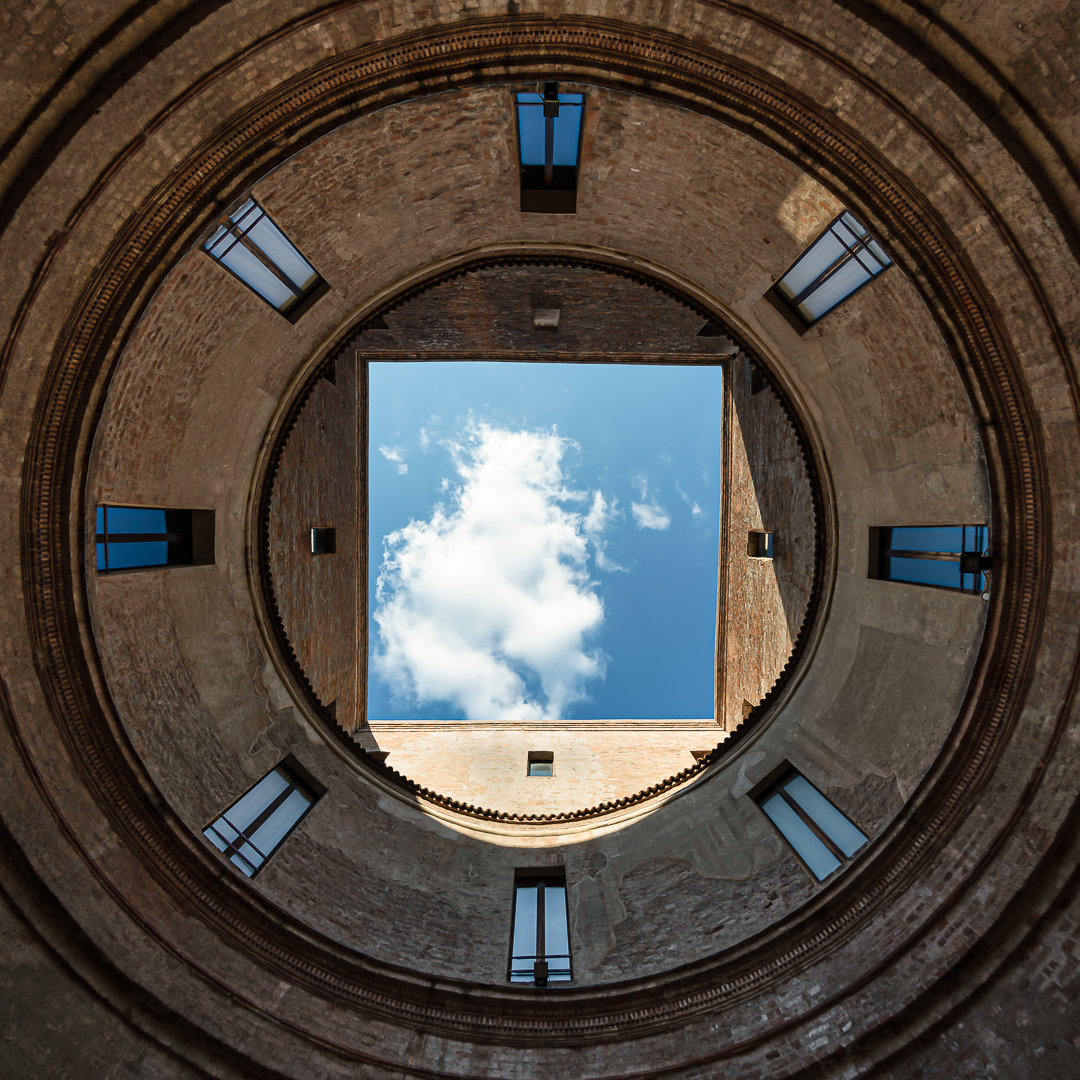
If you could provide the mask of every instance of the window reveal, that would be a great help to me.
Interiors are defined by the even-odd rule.
[[[292,759],[286,759],[257,783],[204,829],[204,836],[246,876],[254,877],[267,861],[326,791]]]
[[[989,575],[992,565],[989,548],[989,531],[986,525],[876,527],[870,529],[868,578],[895,581],[980,595],[989,588]]]
[[[96,512],[96,566],[99,572],[190,565],[208,565],[214,563],[214,512],[210,510],[170,509],[146,507],[99,505]]]
[[[803,330],[814,324],[892,264],[892,260],[861,223],[849,211],[844,211],[831,223],[769,291],[768,298],[786,314],[791,313],[798,321],[797,329]]]
[[[508,977],[509,982],[544,986],[551,982],[569,982],[572,976],[569,940],[565,872],[535,876],[520,874],[515,881],[511,953]]]
[[[336,554],[336,529],[331,527],[313,527],[311,531],[311,553],[315,555]]]
[[[748,556],[753,558],[766,559],[774,559],[773,533],[764,531],[750,531],[748,535]]]
[[[254,200],[250,199],[236,211],[223,220],[204,246],[207,253],[290,321],[295,321],[321,296],[328,290],[328,286],[299,251]]]
[[[528,751],[527,775],[531,777],[553,777],[553,752],[547,751]]]
[[[816,879],[820,881],[837,869],[867,842],[868,838],[833,804],[793,767],[784,772],[779,780],[766,788],[755,800]]]
[[[557,82],[544,83],[544,93],[519,93],[514,96],[518,130],[521,212],[528,213],[575,214],[584,105],[584,94],[559,94]]]

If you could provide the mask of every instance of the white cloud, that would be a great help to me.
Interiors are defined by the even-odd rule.
[[[408,465],[404,461],[402,456],[400,447],[389,448],[385,445],[380,445],[379,452],[388,460],[397,464],[399,474],[403,475],[408,472]]]
[[[639,529],[646,528],[657,530],[663,530],[669,527],[671,519],[667,511],[661,507],[654,496],[650,497],[648,493],[648,484],[646,476],[640,475],[634,478],[633,483],[639,491],[642,502],[631,502],[631,512]]]
[[[431,436],[426,428],[421,428],[419,435],[419,442],[423,451],[427,451],[431,442]]]
[[[675,486],[677,493],[690,509],[692,516],[696,518],[703,515],[703,511],[699,504],[690,497],[682,488],[677,480]]]
[[[583,496],[566,488],[560,460],[571,441],[556,434],[509,430],[471,423],[462,442],[449,444],[461,482],[453,491],[451,507],[436,505],[429,521],[414,521],[385,538],[375,616],[380,638],[374,666],[396,693],[416,702],[450,702],[472,719],[558,719],[570,703],[584,697],[586,680],[604,675],[604,656],[587,644],[603,623],[604,608],[587,574],[588,521],[598,530],[607,509],[602,497],[586,517],[560,505]]]
[[[601,490],[597,490],[594,494],[592,506],[584,519],[584,531],[593,544],[596,563],[599,569],[606,571],[626,571],[626,568],[611,560],[606,553],[608,542],[602,539],[602,534],[614,519],[621,516],[617,510],[617,500],[608,503]]]

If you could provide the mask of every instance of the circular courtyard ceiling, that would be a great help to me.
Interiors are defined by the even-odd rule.
[[[463,41],[434,27],[404,41],[392,88],[380,81],[383,46],[336,55],[246,105],[244,126],[210,133],[138,183],[121,236],[93,217],[70,245],[96,254],[53,350],[23,458],[24,579],[43,698],[84,796],[46,778],[59,812],[125,838],[91,859],[115,898],[202,971],[221,971],[214,950],[244,959],[221,976],[230,1003],[267,1000],[281,984],[304,1015],[289,1038],[330,1040],[356,1058],[355,1012],[399,1033],[411,1025],[473,1045],[475,1075],[499,1075],[500,1064],[477,1047],[528,1045],[555,1070],[561,1048],[605,1041],[606,1068],[631,1069],[645,1040],[707,1041],[717,1061],[716,1025],[764,1045],[772,1035],[754,1028],[763,996],[812,1024],[814,986],[848,986],[835,965],[862,963],[870,986],[930,918],[903,883],[947,878],[990,771],[1011,745],[1014,786],[1024,787],[1027,750],[1011,742],[1036,645],[1033,618],[1046,607],[1047,471],[1017,350],[998,307],[1015,282],[998,279],[999,257],[971,260],[958,231],[983,210],[939,207],[901,164],[923,136],[869,109],[848,124],[771,75],[684,39],[608,24],[499,20]],[[511,827],[423,799],[324,736],[311,701],[264,643],[257,559],[250,550],[274,439],[313,374],[369,318],[430,272],[544,249],[636,262],[723,321],[760,358],[799,417],[822,490],[822,608],[795,679],[733,753],[660,797],[600,821]],[[473,73],[489,28],[498,40],[498,78],[539,75],[550,62],[506,57],[509,39],[556,50],[563,79],[573,69],[596,97],[585,148],[595,161],[573,221],[530,221],[516,210],[507,89]],[[330,290],[297,324],[287,324],[222,275],[197,247],[212,217],[251,189],[329,282]],[[842,205],[852,206],[882,238],[898,265],[819,329],[799,338],[762,299],[767,288]],[[991,521],[996,567],[990,603],[866,580],[868,531],[877,523]],[[286,754],[295,755],[328,789],[300,829],[255,881],[240,880],[199,837],[204,825]],[[564,866],[580,954],[573,986],[546,996],[503,984],[508,875],[518,866]],[[871,842],[847,870],[822,886],[810,881],[746,796],[782,760],[792,761],[866,829]],[[217,526],[214,563],[147,575],[93,575],[93,510],[98,503],[212,508]],[[439,61],[448,92],[430,97],[403,83],[413,59],[432,86],[428,35],[451,50]],[[859,133],[891,126],[895,139],[887,161]],[[451,183],[433,187],[430,162],[463,163]],[[870,1031],[885,998],[851,1021]],[[993,801],[1005,813],[1015,792],[1001,780]],[[605,166],[631,160],[650,184]]]

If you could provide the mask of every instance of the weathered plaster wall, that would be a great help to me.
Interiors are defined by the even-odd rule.
[[[557,814],[583,809],[633,795],[695,764],[694,752],[708,752],[726,737],[713,721],[562,720],[544,724],[477,723],[466,721],[414,722],[408,721],[370,721],[369,729],[380,751],[388,754],[387,764],[415,782],[465,804],[521,814]],[[527,766],[529,751],[554,752],[554,777],[528,777]]]

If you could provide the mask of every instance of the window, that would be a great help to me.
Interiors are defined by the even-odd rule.
[[[96,565],[100,572],[149,568],[162,566],[209,565],[214,562],[214,511],[201,510],[99,505],[96,514]]]
[[[937,588],[951,589],[977,595],[987,592],[992,562],[989,551],[989,530],[985,525],[958,525],[954,526],[886,527],[870,528],[868,577],[872,579],[897,581]]]
[[[812,325],[893,263],[877,242],[850,212],[845,211],[838,216],[769,291],[768,297],[785,315],[792,314],[798,319],[797,329],[803,330]]]
[[[553,777],[553,752],[545,751],[530,751],[528,755],[527,776]]]
[[[584,105],[583,94],[559,94],[557,82],[544,83],[544,92],[520,93],[515,95],[520,165],[521,212],[527,213],[576,214],[576,197]]]
[[[867,837],[838,809],[793,767],[785,763],[778,781],[767,783],[761,794],[752,793],[752,797],[781,833],[816,879],[821,881],[838,868],[867,842]]]
[[[518,871],[515,882],[511,954],[508,976],[510,982],[544,986],[551,982],[570,982],[572,975],[569,944],[565,870],[546,870],[542,871]]]
[[[311,551],[313,555],[330,554],[336,553],[336,532],[335,528],[317,527],[311,529]]]
[[[215,820],[203,830],[206,838],[249,878],[255,875],[325,792],[324,788],[291,757],[277,766]]]
[[[328,290],[328,286],[260,206],[250,198],[236,211],[221,222],[204,247],[208,253],[279,312],[294,322],[320,297]]]
[[[750,531],[748,535],[748,555],[754,558],[773,559],[773,533],[762,531]]]
[[[558,331],[560,322],[561,312],[561,308],[533,308],[533,325],[535,330]]]

